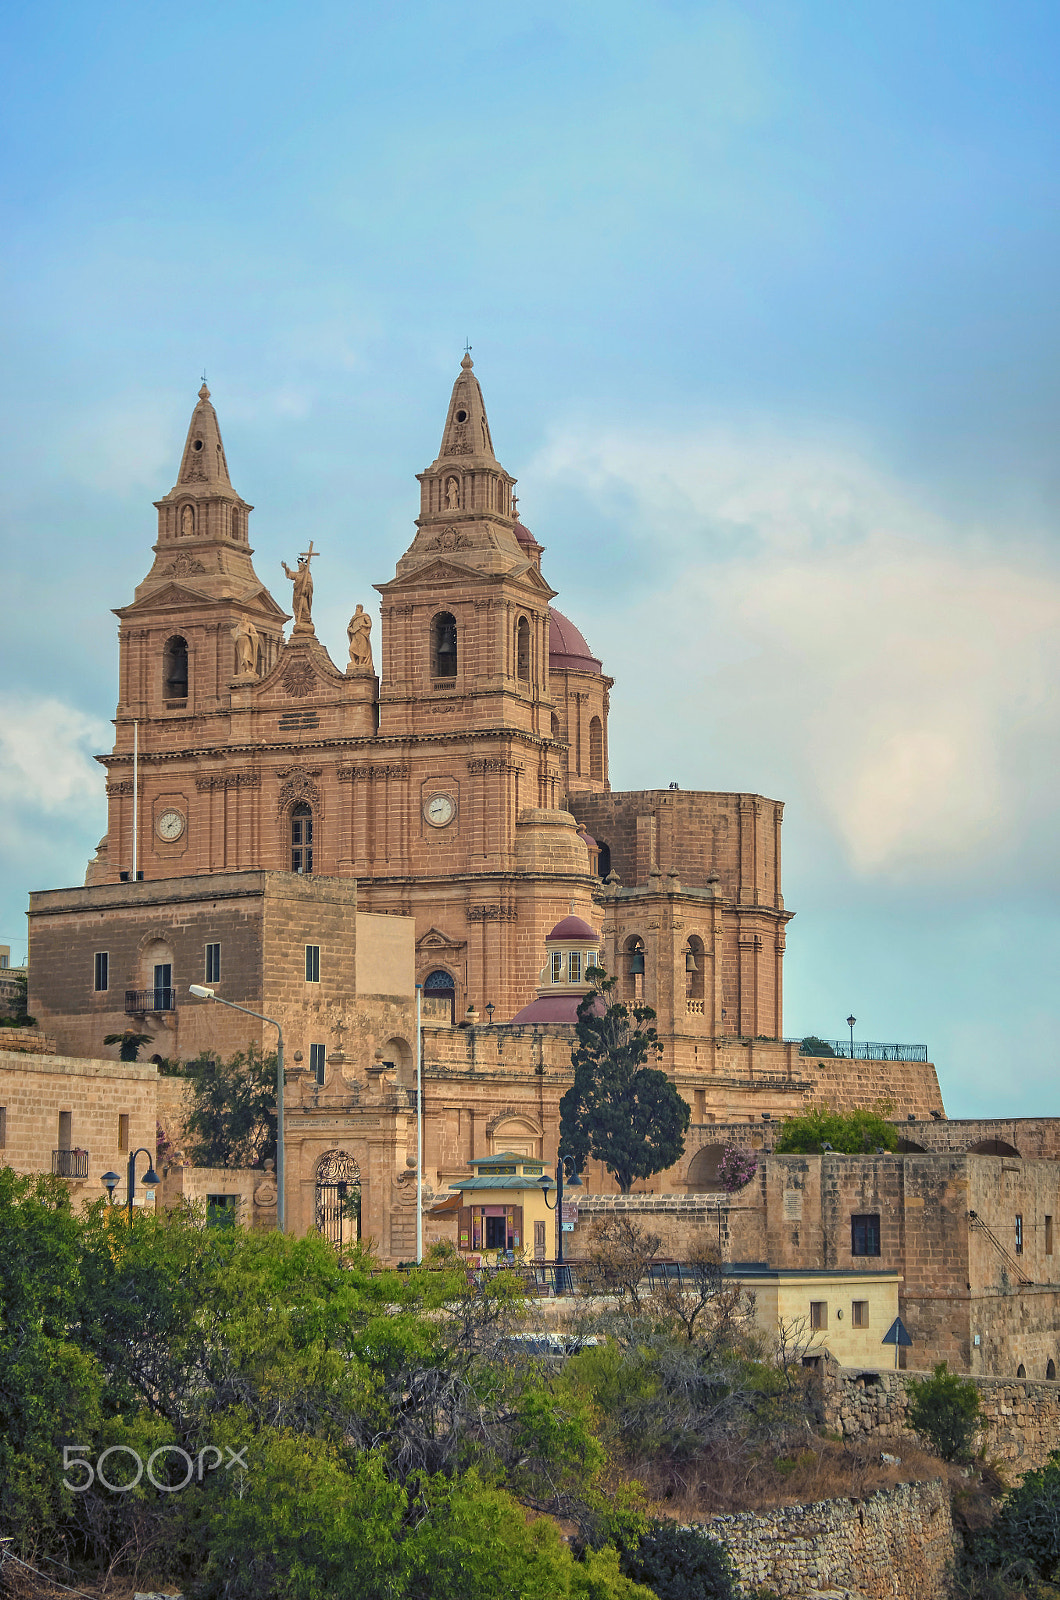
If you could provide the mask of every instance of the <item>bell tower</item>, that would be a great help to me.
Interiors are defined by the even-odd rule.
[[[496,459],[482,393],[467,353],[453,387],[438,457],[419,477],[422,502],[413,541],[398,563],[394,580],[377,586],[383,598],[380,735],[422,732],[426,725],[447,732],[508,728],[550,740],[553,729],[548,673],[550,588],[532,557],[517,538],[512,492],[515,482]]]

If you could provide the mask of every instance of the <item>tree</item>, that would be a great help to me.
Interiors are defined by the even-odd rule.
[[[615,1178],[622,1193],[628,1193],[634,1180],[647,1178],[671,1166],[683,1153],[692,1111],[664,1073],[645,1064],[663,1051],[654,1025],[655,1011],[643,1005],[628,1006],[612,997],[617,982],[598,967],[590,967],[585,975],[592,986],[577,1009],[577,1042],[572,1050],[574,1083],[561,1100],[560,1148],[582,1168],[590,1157],[601,1160]]]
[[[141,1033],[134,1029],[127,1029],[122,1031],[109,1034],[105,1036],[103,1041],[105,1045],[119,1044],[119,1059],[124,1062],[135,1062],[138,1058],[139,1050],[146,1044],[152,1042],[153,1036]]]
[[[943,1459],[950,1461],[968,1459],[978,1423],[980,1411],[978,1392],[973,1382],[947,1370],[947,1365],[945,1361],[936,1365],[930,1378],[908,1381],[910,1402],[906,1420],[908,1425],[929,1439]]]
[[[892,1153],[898,1145],[898,1130],[887,1119],[893,1111],[893,1105],[880,1101],[872,1109],[862,1108],[845,1114],[834,1111],[829,1107],[810,1107],[801,1114],[787,1119],[783,1122],[775,1147],[776,1154],[820,1154],[827,1143],[834,1152],[849,1154],[870,1153],[879,1147]]]
[[[738,1600],[740,1586],[737,1572],[725,1547],[700,1528],[677,1526],[674,1522],[661,1520],[652,1524],[633,1549],[623,1551],[621,1558],[622,1571],[636,1581],[644,1584],[661,1600]]]
[[[814,1035],[808,1035],[801,1040],[800,1055],[807,1055],[822,1058],[834,1057],[835,1051],[832,1045]]]
[[[254,1167],[269,1158],[276,1159],[275,1095],[276,1091],[276,1054],[264,1056],[253,1046],[246,1052],[239,1052],[226,1062],[217,1061],[206,1051],[185,1066],[184,1073],[194,1087],[192,1107],[186,1123],[190,1152],[197,1165],[216,1167]]]

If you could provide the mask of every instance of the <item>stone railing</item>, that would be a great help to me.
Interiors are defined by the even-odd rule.
[[[686,1001],[686,1012],[689,1015],[702,1016],[705,1014],[705,1001],[701,999],[696,999],[688,998]]]

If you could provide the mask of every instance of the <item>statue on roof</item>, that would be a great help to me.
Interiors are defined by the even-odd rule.
[[[294,615],[294,632],[314,632],[311,614],[313,594],[313,581],[309,564],[314,554],[312,539],[308,551],[299,555],[297,569],[292,571],[285,561],[281,561],[285,574],[293,583],[292,607]]]
[[[358,603],[354,614],[348,623],[349,657],[348,675],[359,674],[372,674],[374,670],[370,640],[372,624],[371,616],[365,612],[362,605]]]

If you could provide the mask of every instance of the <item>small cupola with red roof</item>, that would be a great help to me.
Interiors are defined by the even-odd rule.
[[[578,1006],[591,987],[585,973],[600,964],[600,936],[588,923],[572,912],[553,927],[545,940],[546,962],[541,971],[537,998],[512,1019],[513,1024],[538,1023],[575,1023]]]

